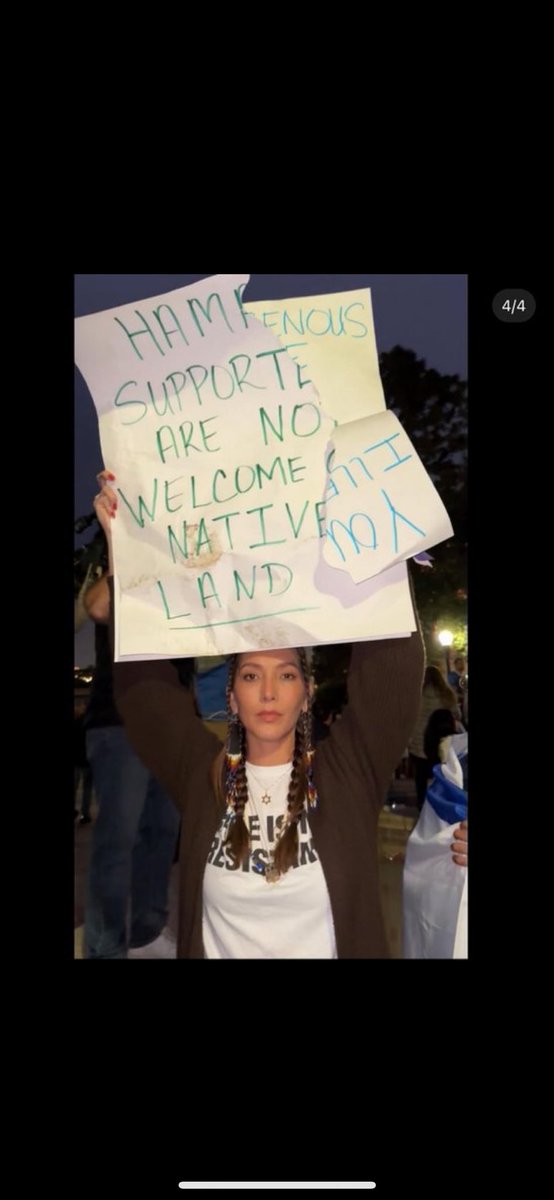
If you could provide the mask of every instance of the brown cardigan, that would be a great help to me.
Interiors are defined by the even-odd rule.
[[[408,637],[359,643],[354,646],[348,680],[348,705],[315,755],[314,778],[319,797],[318,809],[310,810],[309,819],[314,845],[321,862],[331,903],[339,958],[388,958],[380,904],[377,853],[377,821],[393,772],[405,748],[418,714],[423,672],[423,648],[419,632]],[[195,714],[192,695],[181,686],[175,668],[166,660],[148,660],[114,664],[115,700],[131,742],[137,754],[166,787],[181,810],[180,873],[180,898],[178,958],[203,958],[202,925],[202,886],[208,854],[221,818],[210,781],[210,767],[222,745]]]

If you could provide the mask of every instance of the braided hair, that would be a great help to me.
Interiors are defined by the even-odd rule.
[[[236,714],[231,711],[231,696],[239,658],[238,654],[231,656],[226,691],[226,703],[228,730],[226,746],[214,764],[213,780],[219,801],[225,803],[228,819],[225,847],[233,863],[232,869],[239,869],[250,853],[250,840],[244,817],[244,811],[248,798],[246,767],[246,731]],[[312,779],[314,751],[312,747],[311,712],[300,713],[295,732],[295,741],[287,799],[286,818],[275,846],[273,861],[276,870],[280,876],[297,863],[299,846],[298,827],[306,801],[311,808],[317,806],[317,794]],[[309,691],[309,674],[306,650],[297,648],[300,667],[307,692]]]

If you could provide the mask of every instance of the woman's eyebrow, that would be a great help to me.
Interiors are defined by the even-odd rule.
[[[298,665],[299,664],[292,660],[284,660],[273,664],[278,667],[289,666],[299,669]],[[259,668],[263,667],[263,663],[250,661],[240,664],[239,671],[247,667],[254,667]]]

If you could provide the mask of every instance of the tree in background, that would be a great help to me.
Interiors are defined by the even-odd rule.
[[[380,356],[380,371],[387,405],[398,417],[430,476],[449,514],[454,531],[453,537],[432,549],[433,570],[414,567],[413,572],[415,595],[430,660],[441,655],[435,635],[439,627],[451,629],[454,635],[454,647],[460,649],[466,645],[467,610],[467,517],[466,494],[467,452],[467,383],[457,375],[443,375],[431,368],[412,351],[398,346]]]

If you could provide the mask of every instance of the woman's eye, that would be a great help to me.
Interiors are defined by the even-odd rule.
[[[295,673],[291,672],[286,672],[288,673],[284,673],[283,678],[287,680],[290,680],[295,681],[297,677]]]
[[[256,678],[256,677],[255,673],[251,672],[247,672],[242,675],[242,680],[247,682],[252,680]]]

